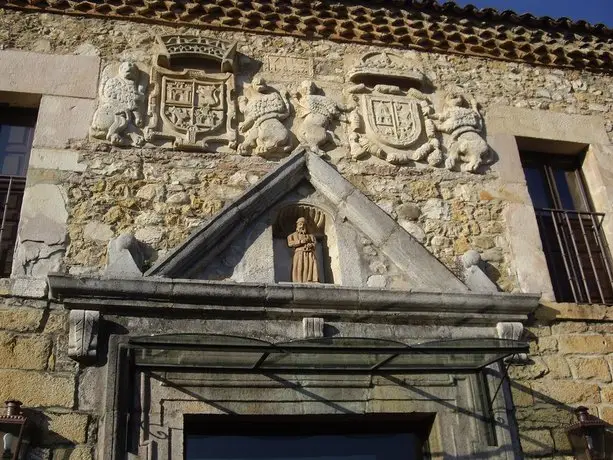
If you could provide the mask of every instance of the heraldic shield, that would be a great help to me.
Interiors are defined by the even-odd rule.
[[[363,111],[366,115],[366,131],[372,141],[399,149],[407,149],[423,138],[424,130],[423,119],[418,101],[402,96],[375,94],[363,94]]]
[[[175,130],[187,134],[187,142],[194,143],[199,135],[207,135],[214,132],[225,124],[225,86],[221,83],[199,81],[194,79],[182,80],[171,78],[164,76],[162,84],[162,107],[161,114],[165,122],[170,124]]]
[[[236,44],[210,38],[178,35],[159,36],[160,51],[156,63],[152,66],[151,85],[154,88],[149,97],[149,123],[146,130],[146,140],[155,145],[180,149],[214,152],[232,152],[236,147],[236,106],[234,68]]]

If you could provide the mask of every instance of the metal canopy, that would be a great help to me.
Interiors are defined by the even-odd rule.
[[[527,353],[529,349],[528,343],[511,340],[484,338],[444,340],[410,345],[394,341],[368,338],[318,338],[279,343],[273,343],[244,337],[209,334],[172,334],[132,338],[129,343],[137,366],[145,368],[193,369],[214,371],[259,373],[268,372],[319,372],[323,373],[332,372],[385,373],[394,372],[473,372],[501,359],[519,353]]]

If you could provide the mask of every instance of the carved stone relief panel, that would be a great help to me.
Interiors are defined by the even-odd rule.
[[[99,104],[94,116],[90,130],[90,135],[95,138],[106,140],[115,145],[127,145],[140,146],[144,144],[143,128],[148,76],[134,64],[129,62],[124,63],[107,65],[102,72],[99,89]]]
[[[239,106],[243,116],[243,120],[239,125],[239,131],[244,137],[238,148],[238,152],[242,155],[258,155],[268,159],[280,158],[287,155],[292,150],[292,139],[289,129],[282,123],[291,115],[291,106],[289,100],[289,95],[287,91],[281,92],[269,85],[262,77],[256,76],[252,81],[247,95],[239,97]]]
[[[232,151],[236,146],[235,112],[235,82],[234,77],[236,44],[210,38],[172,35],[159,37],[159,44],[162,49],[152,70],[153,90],[149,96],[150,117],[146,132],[146,140],[157,144],[161,141],[171,142],[174,147],[182,149],[196,149],[212,151]],[[213,63],[213,67],[200,68],[207,63]]]
[[[468,102],[464,96],[456,90],[448,92],[442,111],[436,112],[432,96],[432,84],[418,65],[395,53],[381,52],[372,52],[364,55],[348,74],[348,79],[354,83],[346,92],[353,95],[356,107],[349,117],[349,145],[352,158],[360,160],[372,154],[393,164],[411,164],[415,162],[426,162],[433,166],[444,166],[450,169],[474,172],[489,159],[489,148],[482,136],[483,122],[475,101]]]

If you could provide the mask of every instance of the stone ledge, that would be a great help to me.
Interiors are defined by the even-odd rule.
[[[555,321],[564,320],[591,321],[613,321],[613,306],[590,304],[559,303],[555,302],[541,301],[539,307],[534,311],[535,318],[539,321],[551,322]]]
[[[43,279],[28,278],[22,277],[15,277],[13,278],[0,278],[0,296],[10,297],[8,296],[28,298],[42,299],[47,297],[48,289],[47,281]]]

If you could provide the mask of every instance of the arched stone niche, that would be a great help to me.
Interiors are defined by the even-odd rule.
[[[340,270],[336,229],[331,215],[320,208],[309,204],[300,203],[283,206],[278,212],[273,225],[273,238],[274,270],[275,282],[292,282],[292,267],[295,249],[290,247],[288,237],[296,232],[298,220],[303,220],[306,225],[306,233],[313,236],[316,242],[314,253],[317,270],[317,280],[321,283],[340,284]]]

